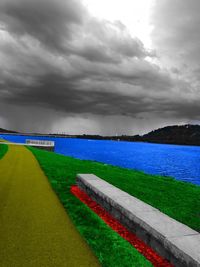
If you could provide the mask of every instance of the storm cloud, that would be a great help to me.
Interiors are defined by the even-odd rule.
[[[197,0],[189,1],[185,0],[175,1],[168,0],[156,1],[152,15],[152,24],[154,28],[152,35],[152,50],[146,48],[140,39],[131,35],[125,25],[119,21],[112,22],[96,18],[89,13],[81,1],[75,0],[0,0],[0,7],[0,119],[4,125],[15,130],[26,131],[54,131],[59,128],[71,133],[91,133],[112,134],[116,133],[133,134],[144,132],[158,126],[163,126],[169,123],[179,123],[198,120],[199,112],[198,102],[200,98],[198,88],[200,79],[199,70],[199,55],[200,45],[198,30],[198,26],[200,6]]]
[[[197,95],[199,98],[199,72],[200,64],[199,66],[200,58],[200,27],[199,29],[200,19],[199,15],[200,9],[200,3],[198,0],[186,1],[176,0],[178,1],[166,0],[163,1],[158,1],[157,0],[152,18],[152,22],[154,26],[154,30],[152,33],[152,39],[155,47],[160,58],[168,67],[171,66],[173,72],[177,74],[181,79],[189,82],[191,87],[190,90],[194,92],[196,90]]]

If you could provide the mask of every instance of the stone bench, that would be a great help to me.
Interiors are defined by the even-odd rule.
[[[187,226],[169,217],[158,210],[112,185],[92,174],[78,174],[76,178],[78,187],[84,191],[94,200],[107,210],[111,215],[117,219],[132,232],[133,232],[160,255],[167,259],[173,264],[181,267],[188,266],[195,267],[200,266],[200,234]]]

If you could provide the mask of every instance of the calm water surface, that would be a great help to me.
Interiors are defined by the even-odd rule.
[[[49,140],[55,141],[55,152],[60,154],[72,156],[81,159],[95,160],[101,162],[127,168],[141,170],[150,174],[158,174],[167,176],[171,176],[179,180],[191,182],[200,186],[200,147],[196,146],[187,146],[156,144],[132,142],[122,142],[99,140],[90,140],[66,138],[54,138],[42,137],[26,136],[4,135],[0,135],[0,137],[15,142],[25,142],[26,139]]]

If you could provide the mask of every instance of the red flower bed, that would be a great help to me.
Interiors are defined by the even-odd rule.
[[[155,266],[158,267],[173,267],[173,265],[171,264],[165,259],[160,256],[151,248],[147,245],[134,234],[131,232],[125,227],[117,220],[113,217],[103,208],[93,200],[84,192],[77,187],[79,186],[74,185],[72,186],[71,187],[71,193],[72,193],[84,203],[89,207],[101,218],[115,231],[121,236],[125,239],[131,244],[142,254]]]

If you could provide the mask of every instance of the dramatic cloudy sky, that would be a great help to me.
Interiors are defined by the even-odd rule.
[[[200,4],[200,0],[67,0],[0,0],[0,127],[26,132],[63,132],[71,134],[81,133],[100,134],[131,134],[144,133],[155,128],[173,124],[198,123],[200,112]]]

